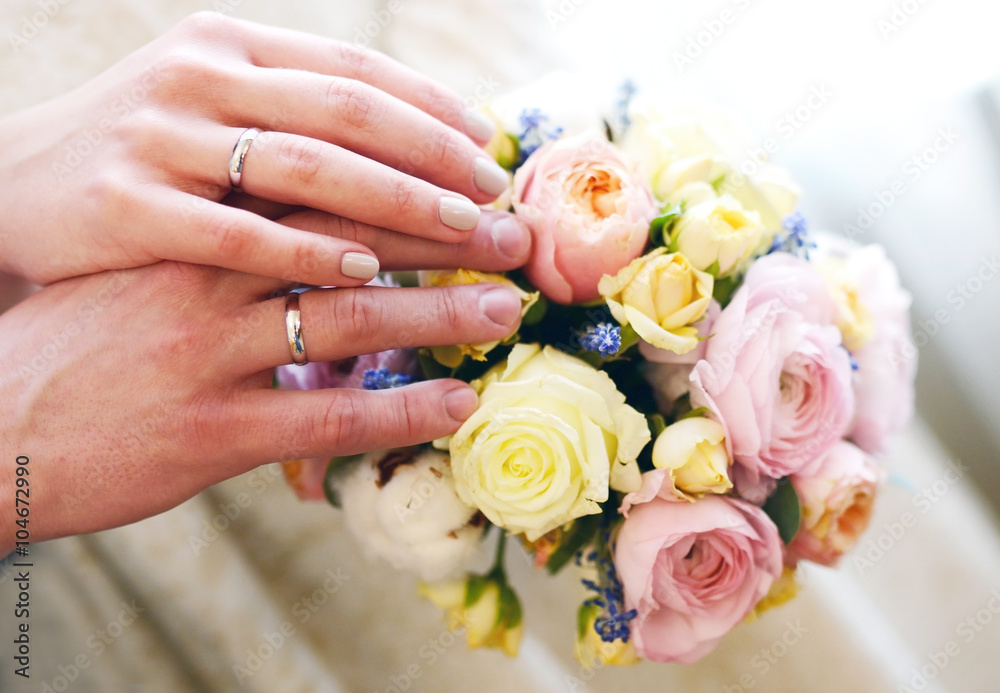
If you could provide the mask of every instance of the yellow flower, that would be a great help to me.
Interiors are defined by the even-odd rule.
[[[422,286],[436,286],[440,287],[489,283],[501,284],[514,290],[522,301],[522,318],[537,301],[539,296],[538,292],[528,293],[521,289],[513,282],[500,274],[461,269],[456,270],[436,271],[421,273],[420,282]],[[478,361],[486,361],[486,355],[501,342],[493,341],[479,344],[431,347],[432,354],[438,362],[450,368],[456,368],[467,355]]]
[[[674,487],[674,493],[681,499],[693,500],[707,493],[724,494],[733,487],[728,474],[729,457],[726,448],[723,428],[717,421],[703,417],[693,417],[678,421],[662,431],[655,441],[652,453],[653,465],[659,469],[667,469]]]
[[[830,258],[816,265],[836,304],[838,312],[836,324],[841,333],[844,346],[850,351],[856,351],[866,345],[875,334],[875,325],[873,317],[867,306],[860,300],[858,282],[848,271],[844,262],[836,258]]]
[[[640,661],[633,644],[617,640],[610,642],[605,642],[597,632],[594,625],[602,610],[594,604],[585,603],[579,608],[577,626],[577,635],[574,647],[574,655],[577,661],[587,670],[597,669],[606,666],[630,666]]]
[[[678,253],[668,254],[665,248],[659,248],[633,261],[614,276],[604,275],[598,285],[601,295],[605,297],[612,315],[623,325],[631,325],[637,334],[655,347],[684,355],[698,345],[698,329],[692,325],[704,315],[711,300],[714,284],[712,276],[693,267],[685,255]]]
[[[714,275],[721,278],[739,270],[744,262],[751,258],[764,242],[767,233],[763,227],[758,212],[746,210],[733,196],[726,194],[689,207],[678,222],[672,236],[672,242],[678,251],[686,256],[694,267],[700,270],[715,268]]]
[[[751,613],[747,616],[746,621],[750,622],[754,621],[767,611],[773,608],[783,605],[795,597],[798,592],[798,586],[795,569],[784,567],[781,576],[773,582],[768,594],[757,604]]]
[[[530,542],[575,518],[601,512],[600,503],[609,499],[609,487],[622,492],[636,491],[642,485],[636,457],[650,439],[646,418],[627,404],[609,376],[585,362],[549,346],[517,344],[505,361],[471,384],[480,393],[479,408],[450,439],[449,446],[457,493],[463,501],[479,508],[491,522],[514,533],[524,533]]]
[[[517,655],[523,631],[520,603],[516,595],[503,579],[487,576],[472,576],[467,579],[433,584],[421,582],[418,587],[418,592],[444,611],[448,627],[453,631],[465,630],[467,645],[472,649],[483,647],[499,649],[512,657]]]

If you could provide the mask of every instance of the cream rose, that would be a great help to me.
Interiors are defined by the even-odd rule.
[[[515,533],[523,532],[530,542],[577,517],[601,512],[600,503],[609,499],[609,487],[624,492],[638,490],[641,481],[636,458],[651,437],[644,417],[630,406],[607,374],[554,348],[520,344],[516,345],[506,361],[472,384],[480,394],[479,408],[448,441],[458,496],[464,501],[479,508],[490,521]]]
[[[672,245],[689,259],[692,265],[699,270],[706,270],[717,264],[716,276],[723,277],[740,269],[741,265],[755,254],[767,234],[757,213],[744,209],[735,198],[728,194],[690,207],[683,214],[672,234]]]
[[[715,282],[710,274],[695,269],[684,255],[677,253],[668,254],[664,248],[659,248],[633,261],[614,276],[604,275],[598,285],[601,295],[605,297],[612,315],[623,325],[631,325],[639,336],[654,347],[683,355],[698,346],[698,328],[691,325],[702,318],[709,306]]]
[[[440,286],[438,287],[491,283],[501,284],[513,290],[521,300],[522,306],[521,317],[538,301],[539,292],[528,293],[504,276],[496,273],[488,273],[472,270],[459,269],[449,270],[419,272],[420,286]],[[468,354],[473,360],[486,361],[486,355],[498,345],[500,341],[492,341],[486,343],[432,347],[431,351],[436,361],[452,369],[461,364],[463,358]]]
[[[704,417],[694,417],[678,421],[664,429],[657,438],[652,451],[652,459],[655,469],[644,474],[642,488],[637,492],[626,495],[621,509],[626,514],[633,505],[649,502],[655,497],[671,500],[684,500],[693,501],[708,494],[724,494],[734,487],[727,472],[731,461],[726,447],[724,430],[717,421]]]

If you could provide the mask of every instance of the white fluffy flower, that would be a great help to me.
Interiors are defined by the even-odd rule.
[[[477,510],[462,502],[456,494],[448,456],[435,451],[425,451],[415,455],[406,449],[370,453],[336,483],[348,527],[368,553],[384,558],[397,568],[414,572],[427,582],[441,580],[459,571],[474,552],[482,534],[484,522],[476,526],[469,525]]]

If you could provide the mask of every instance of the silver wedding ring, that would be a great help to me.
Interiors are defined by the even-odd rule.
[[[235,192],[242,192],[241,185],[242,171],[245,157],[255,137],[262,131],[257,128],[247,128],[240,136],[234,148],[229,164],[229,175],[231,184]]]
[[[291,293],[286,296],[285,319],[287,337],[293,364],[300,366],[306,365],[308,361],[304,345],[301,316],[298,293]]]

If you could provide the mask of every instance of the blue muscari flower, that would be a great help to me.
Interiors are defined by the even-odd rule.
[[[592,559],[605,579],[601,584],[585,579],[581,583],[589,590],[596,592],[597,596],[584,603],[602,608],[602,614],[595,620],[594,628],[604,642],[613,642],[617,640],[627,643],[631,634],[629,622],[637,616],[637,610],[624,611],[623,589],[615,567],[609,555],[598,556],[592,553],[587,559]]]
[[[406,385],[412,382],[412,377],[404,374],[396,373],[390,373],[387,368],[383,367],[376,369],[368,369],[363,373],[362,388],[366,390],[380,390],[389,389]]]
[[[584,349],[594,352],[598,352],[606,358],[616,355],[621,347],[621,331],[619,326],[613,326],[609,323],[603,322],[590,327],[580,334],[581,344]]]
[[[775,235],[769,253],[780,251],[802,256],[809,260],[809,248],[815,248],[816,244],[808,239],[808,223],[804,215],[797,211],[784,218],[782,225],[785,233],[779,233]]]
[[[550,117],[537,108],[524,109],[519,116],[521,131],[518,136],[520,143],[520,157],[519,164],[523,162],[548,139],[557,139],[562,133],[562,128],[547,125]]]
[[[626,131],[631,123],[629,115],[629,110],[631,102],[638,90],[636,84],[630,79],[626,79],[620,86],[618,92],[618,98],[615,104],[613,115],[616,124],[622,133]]]

